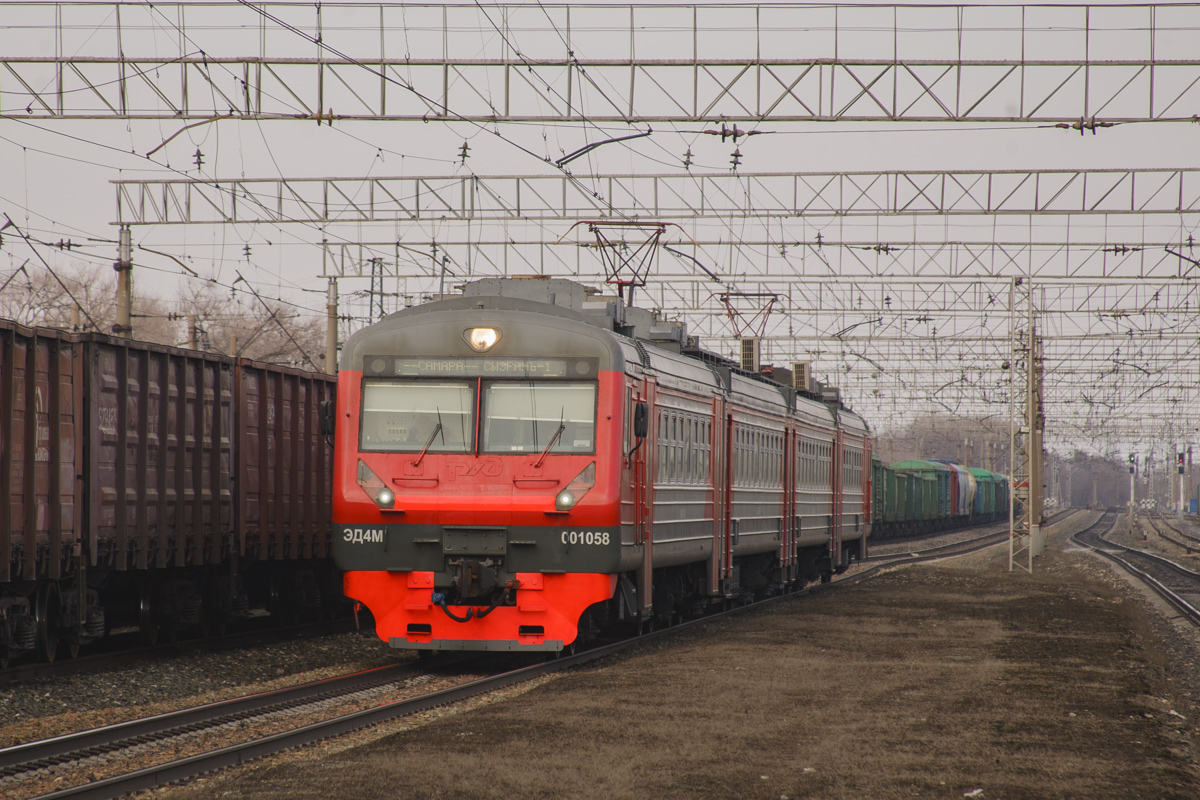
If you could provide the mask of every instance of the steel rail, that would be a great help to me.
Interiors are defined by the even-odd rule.
[[[1133,547],[1118,544],[1105,539],[1101,535],[1100,539],[1107,544],[1133,554],[1152,562],[1183,578],[1200,584],[1200,573],[1176,563],[1168,558]]]
[[[409,670],[407,665],[395,664],[276,690],[231,699],[8,747],[0,749],[0,775],[11,775],[55,763],[77,760],[122,746],[199,730],[250,716],[268,713],[301,703],[327,699],[393,682],[396,676]]]
[[[1136,578],[1176,610],[1194,626],[1200,627],[1200,609],[1190,603],[1177,593],[1127,559],[1118,554],[1087,542],[1083,538],[1086,534],[1090,534],[1104,520],[1103,516],[1096,524],[1072,536],[1072,540],[1118,565],[1128,573]],[[1191,579],[1200,581],[1200,575],[1177,565],[1164,558],[1109,541],[1103,537],[1115,526],[1117,514],[1110,510],[1105,516],[1111,515],[1106,528],[1095,536],[1101,543],[1127,553],[1133,553],[1150,561]]]
[[[1164,517],[1160,517],[1163,524],[1184,538],[1194,543],[1200,543],[1200,538],[1181,530]],[[1189,553],[1194,547],[1185,543],[1183,546],[1189,550]]]
[[[356,628],[353,619],[340,619],[332,622],[311,623],[288,628],[240,631],[206,639],[188,639],[151,646],[133,646],[106,652],[84,655],[77,658],[38,663],[19,664],[0,670],[0,685],[18,683],[116,668],[194,650],[218,651],[274,642],[353,632]]]
[[[1001,520],[987,522],[938,531],[913,537],[902,537],[878,541],[878,545],[900,544],[906,541],[918,541],[922,538],[927,538],[999,525],[1005,525],[1004,530],[985,534],[977,537],[921,550],[908,555],[933,554],[940,552],[954,552],[963,545],[980,542],[985,542],[998,537],[1008,538],[1007,521]],[[1066,509],[1044,519],[1043,525],[1057,524],[1078,513],[1082,509]],[[893,559],[904,554],[890,554],[870,555],[863,561],[879,561]]]
[[[1158,526],[1153,517],[1146,515],[1146,519],[1159,537],[1177,546],[1185,549],[1188,553],[1192,553],[1192,546],[1186,542],[1178,540],[1163,532]],[[1186,534],[1183,534],[1172,526],[1168,526],[1177,532],[1186,537]]]
[[[197,775],[249,762],[262,757],[405,716],[460,701],[479,694],[494,691],[569,667],[608,656],[629,647],[659,638],[695,625],[760,606],[766,602],[808,593],[819,587],[814,586],[793,594],[780,596],[670,627],[646,633],[633,638],[438,691],[338,717],[274,735],[98,781],[42,795],[34,800],[103,800],[187,779]],[[843,579],[827,586],[843,584]]]
[[[540,676],[609,656],[630,647],[672,635],[678,632],[734,615],[763,607],[769,603],[808,596],[817,592],[855,584],[899,563],[921,563],[974,552],[993,546],[998,542],[977,540],[970,545],[949,554],[941,552],[902,555],[823,584],[815,584],[798,590],[649,632],[624,640],[424,695],[390,703],[255,740],[102,780],[42,795],[34,800],[104,800],[190,778],[208,772],[249,762],[262,757],[405,716],[534,679]]]

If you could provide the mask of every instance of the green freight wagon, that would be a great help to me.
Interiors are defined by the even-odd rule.
[[[996,511],[996,499],[995,478],[990,471],[978,468],[969,468],[969,472],[976,478],[978,488],[975,500],[974,515],[981,519],[989,519],[994,518]]]
[[[933,482],[932,496],[923,500],[921,515],[913,518],[925,520],[949,520],[951,513],[951,468],[944,464],[922,460],[907,460],[892,464],[891,468],[897,470],[905,470]]]

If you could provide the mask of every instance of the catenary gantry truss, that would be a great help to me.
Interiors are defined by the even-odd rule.
[[[807,360],[878,424],[907,421],[931,408],[965,417],[1007,419],[1012,364],[1010,296],[1015,281],[1031,281],[1043,343],[1044,401],[1055,421],[1047,441],[1083,443],[1102,453],[1139,439],[1182,441],[1200,427],[1196,398],[1200,383],[1200,251],[1192,235],[1200,221],[1190,196],[1196,176],[1189,170],[886,174],[853,175],[857,191],[846,193],[846,175],[628,176],[557,178],[327,179],[311,181],[124,181],[117,184],[122,225],[218,223],[320,226],[324,242],[322,275],[349,278],[383,272],[394,304],[419,302],[473,277],[534,274],[569,277],[602,287],[606,274],[585,226],[572,227],[578,219],[674,218],[681,225],[666,237],[638,300],[684,320],[709,348],[734,356],[736,334],[723,299],[731,294],[774,299],[759,333],[765,359],[780,364]],[[623,205],[589,203],[586,187],[622,187]],[[796,186],[840,187],[808,198],[797,214]],[[1062,212],[1059,224],[1044,230],[1037,225],[1052,208]],[[361,238],[367,229],[396,232],[393,240]],[[882,185],[868,210],[862,189]],[[989,239],[947,239],[960,229]],[[1004,182],[1002,202],[986,200]],[[942,238],[924,238],[929,220]],[[682,202],[680,198],[684,187],[702,187]],[[351,228],[360,239],[337,238]]]
[[[1199,6],[1188,4],[1107,6],[651,5],[563,4],[453,5],[262,2],[2,2],[0,17],[0,115],[40,118],[196,119],[229,116],[241,118],[520,121],[619,123],[763,123],[826,120],[1009,121],[1080,124],[1191,118],[1200,111]]]
[[[829,217],[1074,215],[1087,214],[1200,214],[1200,169],[1134,169],[781,173],[702,173],[599,175],[384,177],[282,179],[116,181],[119,224],[209,223],[487,221],[543,220],[568,223],[592,219],[674,221],[707,218],[795,221]]]
[[[176,224],[308,225],[327,276],[387,275],[390,303],[412,302],[473,276],[543,274],[603,282],[594,242],[561,234],[576,220],[675,221],[686,236],[665,240],[639,299],[685,320],[712,348],[732,353],[734,331],[723,298],[773,297],[760,329],[768,361],[809,360],[881,428],[932,408],[972,417],[1007,417],[1014,350],[1009,300],[1019,279],[1034,301],[1042,343],[1045,405],[1055,425],[1047,436],[1105,451],[1136,440],[1181,441],[1200,439],[1200,328],[1195,291],[1200,194],[1194,169],[765,174],[572,175],[119,183],[119,224],[161,232]],[[647,125],[693,136],[707,131],[733,143],[802,122],[1005,122],[1068,126],[1082,133],[1117,123],[1195,120],[1200,112],[1200,5],[1011,6],[467,4],[0,2],[0,117],[35,119],[467,120],[497,132],[508,122],[571,123],[645,131]],[[380,300],[373,281],[368,315]]]

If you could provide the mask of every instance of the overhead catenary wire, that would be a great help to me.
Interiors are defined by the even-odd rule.
[[[12,228],[29,246],[34,254],[75,305],[88,320],[93,329],[97,329],[97,325],[85,307],[77,301],[74,295],[49,264],[42,256],[36,245],[24,231],[12,221],[8,214],[4,213],[6,223],[0,227],[0,232]]]
[[[918,327],[914,326],[910,326],[910,331],[916,331]],[[596,75],[598,80],[603,77],[600,75]],[[811,247],[811,245],[805,245],[805,247]],[[824,133],[824,131],[821,131],[817,133]],[[656,147],[658,143],[656,141],[655,145]],[[752,250],[745,252],[754,252]],[[739,246],[743,243],[739,242]],[[407,36],[407,30],[406,33]]]

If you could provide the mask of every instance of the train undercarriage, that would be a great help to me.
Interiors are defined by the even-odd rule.
[[[792,577],[784,580],[777,553],[765,553],[736,558],[732,578],[716,595],[710,591],[706,563],[698,562],[654,570],[651,611],[639,620],[635,587],[637,583],[635,574],[621,575],[613,599],[590,606],[580,620],[578,644],[585,644],[599,636],[603,630],[618,624],[629,624],[644,630],[671,626],[680,622],[701,617],[714,610],[749,604],[778,595],[797,591],[812,583],[831,581],[833,575],[845,573],[853,561],[862,558],[858,541],[842,545],[840,559],[835,563],[830,560],[827,546],[816,546],[798,549],[796,564],[787,571]]]
[[[331,617],[347,606],[341,592],[341,575],[327,559],[305,559],[283,562],[254,562],[240,572],[231,565],[191,568],[126,571],[90,569],[82,593],[79,578],[9,583],[7,596],[0,597],[0,668],[14,660],[28,657],[45,662],[78,656],[82,647],[107,638],[128,637],[128,642],[151,646],[185,637],[222,635],[231,626],[254,618],[267,618],[282,627]]]

